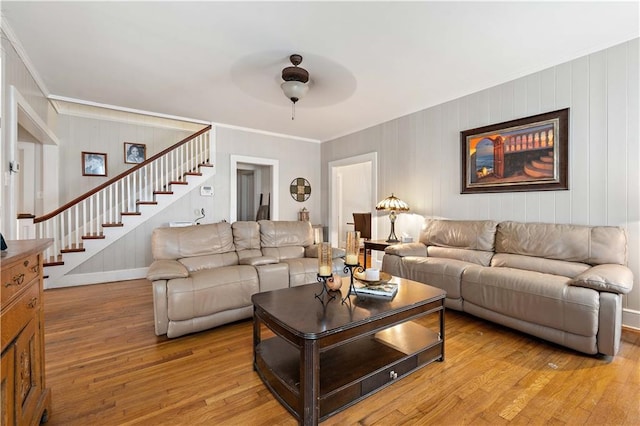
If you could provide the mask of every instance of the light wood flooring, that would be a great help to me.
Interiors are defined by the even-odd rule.
[[[52,392],[52,409],[48,425],[294,425],[294,419],[268,391],[252,368],[252,321],[247,320],[177,339],[168,339],[154,335],[151,284],[145,280],[130,281],[45,291],[45,321],[46,381]],[[621,350],[614,359],[587,356],[449,309],[446,313],[446,360],[425,367],[327,420],[325,425],[453,425],[462,424],[485,425],[517,424],[640,425],[640,334],[629,330],[623,331]]]

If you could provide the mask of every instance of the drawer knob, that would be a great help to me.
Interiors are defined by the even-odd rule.
[[[24,278],[25,277],[24,273],[21,273],[21,274],[14,276],[11,282],[5,283],[4,287],[5,286],[7,288],[13,285],[15,285],[19,286],[23,284]]]
[[[32,309],[36,307],[38,300],[38,298],[36,297],[32,297],[34,298],[31,298],[27,305],[29,309]]]
[[[398,375],[395,371],[391,370],[389,373],[390,379],[397,379]]]
[[[23,263],[24,267],[27,267],[29,264],[29,260],[25,260]]]

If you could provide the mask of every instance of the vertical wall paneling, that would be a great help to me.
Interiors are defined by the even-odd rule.
[[[639,96],[638,77],[639,38],[620,45],[475,93],[412,114],[411,120],[393,120],[400,126],[398,133],[410,137],[412,133],[401,128],[415,121],[424,123],[426,148],[420,149],[421,140],[416,136],[410,143],[416,144],[416,159],[406,157],[405,161],[429,165],[424,175],[417,167],[414,175],[393,173],[397,159],[382,136],[390,123],[384,123],[366,130],[322,144],[323,163],[343,158],[335,147],[350,146],[350,156],[369,152],[372,146],[378,147],[380,176],[384,176],[384,188],[402,186],[416,192],[405,196],[410,203],[412,199],[434,200],[426,208],[425,216],[458,219],[484,219],[622,226],[627,229],[629,237],[629,264],[635,275],[635,288],[625,299],[625,317],[628,324],[640,327],[640,190]],[[569,142],[569,190],[487,194],[460,194],[460,131],[559,109],[570,107]],[[429,176],[427,184],[423,184],[425,174]]]
[[[589,103],[590,97],[589,74],[589,57],[583,57],[572,62],[570,126],[570,137],[569,146],[571,163],[569,167],[571,184],[572,216],[570,223],[581,224],[589,224],[589,201],[590,197],[589,184],[590,179],[589,160]]]
[[[628,173],[626,161],[627,155],[627,121],[626,110],[627,86],[626,45],[620,45],[608,50],[607,55],[606,88],[607,88],[606,113],[607,150],[606,154],[607,162],[606,192],[607,196],[606,203],[606,215],[608,223],[626,223],[628,219],[627,194],[627,182],[626,177]]]
[[[606,211],[607,199],[607,170],[608,166],[607,159],[607,83],[607,51],[602,51],[589,56],[590,71],[589,108],[589,184],[589,209],[590,215],[589,224],[606,223],[607,219]]]
[[[626,162],[627,178],[627,200],[628,216],[627,230],[629,238],[629,265],[635,275],[635,286],[633,291],[624,301],[626,306],[640,313],[640,292],[638,288],[640,284],[640,170],[640,124],[638,118],[640,114],[640,81],[638,77],[640,73],[640,39],[635,39],[627,44],[627,64],[626,80],[627,84],[626,101],[626,120],[627,156]],[[640,322],[634,326],[640,328]]]

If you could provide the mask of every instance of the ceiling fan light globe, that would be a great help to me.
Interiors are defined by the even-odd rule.
[[[308,91],[309,88],[307,84],[297,81],[286,81],[281,84],[281,87],[286,97],[295,103],[296,102],[304,97]]]

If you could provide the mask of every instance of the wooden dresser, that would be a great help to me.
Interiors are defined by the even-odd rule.
[[[43,285],[43,263],[42,252],[52,243],[51,239],[7,241],[8,248],[0,258],[1,268],[0,296],[1,360],[0,409],[2,425],[35,425],[48,419],[51,403],[50,389],[45,387]]]

